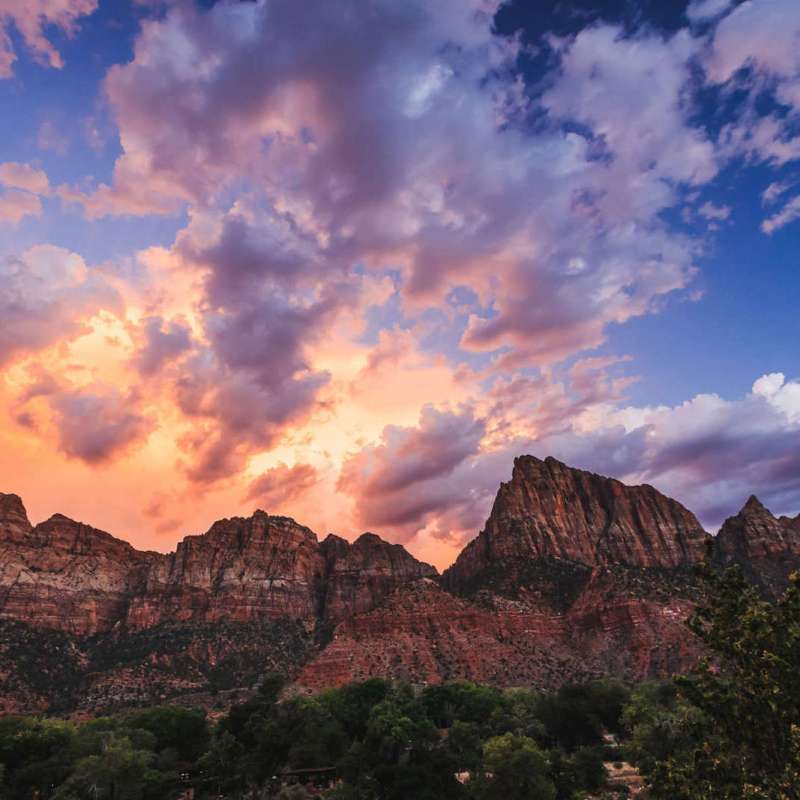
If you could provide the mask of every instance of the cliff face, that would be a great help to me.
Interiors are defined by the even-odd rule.
[[[413,558],[402,546],[391,544],[372,534],[364,534],[352,544],[331,534],[321,545],[313,531],[289,519],[258,511],[248,518],[237,517],[216,522],[206,534],[186,536],[171,555],[142,552],[108,534],[57,514],[33,528],[28,520],[22,501],[15,495],[0,495],[0,617],[79,635],[103,633],[117,627],[134,632],[162,624],[233,622],[290,618],[312,630],[320,616],[335,622],[352,613],[372,609],[391,591],[408,580],[437,574],[434,568]]]
[[[595,568],[617,565],[645,568],[675,568],[686,567],[703,559],[708,537],[695,516],[680,504],[647,485],[630,487],[616,480],[571,468],[552,458],[541,460],[531,456],[515,458],[512,480],[501,485],[490,516],[482,533],[467,545],[454,564],[444,575],[445,584],[457,591],[469,592],[479,584],[482,575],[494,568],[503,568],[515,580],[520,567],[534,562],[563,561]]]
[[[695,641],[688,635],[683,621],[691,614],[692,603],[684,598],[644,600],[623,592],[613,595],[613,586],[604,582],[593,583],[584,595],[584,602],[565,614],[542,613],[522,603],[497,598],[491,607],[449,594],[429,578],[399,587],[382,606],[347,619],[337,627],[332,642],[303,669],[295,681],[299,687],[316,690],[377,676],[417,683],[436,683],[450,679],[465,679],[502,686],[533,686],[552,690],[566,683],[610,675],[632,680],[669,675],[696,661],[700,651]]]
[[[783,517],[777,518],[752,495],[738,514],[726,520],[715,539],[713,561],[718,566],[724,567],[735,565],[741,569],[747,578],[769,595],[776,596],[784,590],[788,582],[788,577],[793,571],[800,570],[800,515],[795,518]]]
[[[143,592],[132,599],[126,619],[127,628],[138,630],[165,622],[214,622],[224,619],[236,621],[290,617],[313,627],[316,613],[316,599],[324,568],[324,563],[316,537],[312,531],[288,518],[270,516],[258,510],[250,519],[237,517],[216,522],[205,535],[186,537],[179,543],[175,553],[151,566]]]
[[[265,671],[277,670],[290,675],[317,652],[316,627],[329,626],[358,611],[370,611],[403,582],[436,573],[433,567],[416,560],[403,548],[366,533],[352,544],[331,535],[321,545],[312,531],[290,519],[257,512],[251,517],[219,520],[203,535],[187,536],[172,554],[145,553],[103,532],[59,515],[32,527],[19,496],[0,494],[0,712],[80,709],[95,711],[189,694],[210,701],[208,692],[252,685]]]
[[[322,610],[326,620],[338,622],[354,614],[370,610],[380,604],[390,593],[403,584],[418,578],[438,576],[436,569],[430,565],[417,560],[400,545],[388,543],[372,533],[365,533],[352,543],[331,534],[321,544],[321,550],[325,563],[325,579],[322,600]]]
[[[35,527],[30,525],[22,502],[14,495],[0,495],[0,619],[15,619],[41,627],[57,629],[78,635],[89,635],[109,629],[125,616],[131,596],[143,586],[148,570],[164,558],[158,554],[137,551],[130,545],[104,532],[57,514]]]

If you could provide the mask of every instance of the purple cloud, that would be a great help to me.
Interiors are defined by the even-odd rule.
[[[141,344],[134,355],[133,362],[134,367],[142,376],[151,376],[159,372],[163,366],[173,361],[192,348],[192,338],[191,331],[187,324],[178,320],[165,321],[160,316],[151,316],[143,320],[141,326]]]
[[[152,422],[137,410],[136,398],[122,395],[115,390],[102,387],[91,387],[81,389],[60,391],[49,398],[54,411],[60,449],[68,456],[92,464],[105,463],[137,443],[144,441],[152,429]]]
[[[268,511],[282,506],[286,503],[303,495],[319,481],[320,477],[316,468],[310,464],[299,463],[289,467],[281,462],[278,466],[268,469],[251,482],[245,496],[245,500],[255,502]]]
[[[20,354],[33,353],[61,341],[67,341],[91,331],[85,320],[103,308],[120,314],[123,302],[117,292],[102,278],[88,270],[79,256],[57,247],[46,245],[40,245],[30,249],[20,258],[0,258],[0,318],[4,322],[0,326],[0,366]]]

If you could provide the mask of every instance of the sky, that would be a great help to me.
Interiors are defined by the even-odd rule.
[[[257,0],[0,0],[0,491],[20,493],[34,522],[60,511],[146,548],[167,552],[183,535],[205,531],[215,519],[265,510],[350,539],[369,529],[442,568],[479,531],[518,454],[546,455],[632,483],[649,483],[686,504],[712,532],[754,492],[777,514],[800,513],[800,7],[796,0],[516,0],[370,0]]]

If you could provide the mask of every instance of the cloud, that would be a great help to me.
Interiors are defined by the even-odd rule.
[[[721,85],[725,90],[743,92],[747,98],[738,119],[724,126],[720,134],[721,149],[728,157],[742,155],[778,166],[800,158],[800,138],[796,134],[796,123],[800,114],[800,49],[797,44],[800,33],[800,22],[794,0],[764,0],[757,2],[749,1],[740,4],[717,25],[711,46],[703,59],[709,81]],[[759,97],[767,93],[784,109],[765,115],[758,106]]]
[[[318,471],[313,465],[305,463],[298,463],[289,468],[285,463],[281,463],[276,466],[268,469],[251,482],[245,496],[245,500],[258,503],[263,509],[272,510],[282,508],[287,503],[303,495],[321,480]]]
[[[704,22],[722,15],[728,11],[731,7],[733,0],[691,0],[686,12],[688,18],[692,23]]]
[[[6,187],[20,189],[38,195],[46,195],[49,191],[49,183],[47,175],[42,171],[34,168],[27,164],[12,162],[0,163],[0,184]]]
[[[6,364],[18,354],[32,353],[61,341],[68,341],[91,330],[86,320],[103,309],[119,313],[122,307],[121,299],[116,291],[103,279],[87,268],[80,256],[58,247],[47,245],[37,245],[24,253],[21,258],[7,258],[0,261],[0,317],[4,321],[0,328],[0,365]]]
[[[41,214],[42,206],[39,197],[28,192],[13,189],[0,192],[0,222],[6,222],[16,225],[26,216],[37,216]]]
[[[159,372],[163,366],[173,361],[188,351],[192,345],[192,338],[191,331],[187,324],[179,320],[166,321],[159,316],[150,316],[143,320],[140,327],[140,344],[133,358],[133,364],[136,370],[143,376],[151,376]]]
[[[397,270],[403,311],[412,315],[440,306],[454,289],[468,289],[475,300],[450,324],[464,351],[501,354],[497,368],[553,363],[604,341],[606,326],[657,310],[660,297],[689,286],[694,277],[694,242],[670,230],[660,214],[676,201],[678,185],[702,183],[716,174],[713,146],[700,129],[689,125],[683,101],[689,61],[700,47],[687,34],[626,40],[611,26],[586,30],[560,49],[561,67],[541,101],[545,124],[533,132],[525,120],[533,108],[516,65],[519,43],[492,34],[494,4],[482,2],[379,3],[374,14],[364,15],[357,4],[278,2],[216,5],[204,11],[187,4],[172,8],[162,18],[144,21],[132,62],[111,68],[105,90],[118,121],[122,148],[111,183],[91,191],[64,190],[91,215],[173,213],[185,204],[210,219],[216,234],[181,243],[181,253],[208,270],[208,297],[227,306],[268,283],[284,292],[301,292],[311,278],[353,275],[353,269]],[[637,76],[646,75],[649,90],[642,93]]]
[[[10,78],[13,73],[13,64],[17,59],[10,33],[10,29],[12,25],[34,58],[41,64],[56,68],[63,68],[63,61],[60,55],[47,36],[47,30],[50,26],[58,28],[65,35],[72,36],[76,33],[80,19],[93,13],[97,6],[97,0],[25,0],[21,3],[16,0],[0,0],[0,78]]]
[[[313,410],[319,389],[327,382],[329,376],[322,372],[274,377],[265,382],[248,371],[233,371],[222,364],[208,351],[185,362],[183,372],[176,382],[176,399],[180,410],[192,423],[190,431],[181,440],[182,449],[191,458],[185,469],[190,480],[202,483],[211,483],[233,475],[242,470],[251,454],[271,448],[280,438],[290,424],[301,424]]]
[[[580,433],[573,431],[542,437],[529,445],[535,455],[553,455],[574,465],[613,475],[629,482],[647,482],[681,501],[696,513],[707,526],[714,529],[729,515],[736,513],[750,494],[755,493],[777,513],[797,513],[800,509],[800,382],[787,380],[781,373],[764,376],[755,382],[750,393],[739,400],[726,400],[715,395],[699,395],[675,407],[619,408],[607,414],[601,427]]]
[[[50,402],[54,412],[60,448],[67,456],[81,460],[89,464],[105,463],[146,439],[152,429],[152,422],[137,410],[137,397],[130,395],[122,395],[114,388],[96,386],[64,391],[51,395]]]
[[[772,181],[763,192],[761,196],[764,205],[769,205],[775,202],[779,197],[792,188],[793,183],[788,181]]]
[[[40,196],[47,195],[49,191],[49,184],[47,176],[44,172],[34,169],[30,165],[13,162],[0,163],[0,222],[4,221],[13,224],[17,224],[26,216],[36,216],[40,215],[42,208]]]
[[[471,496],[459,494],[460,481],[453,480],[453,473],[471,456],[477,454],[486,426],[468,410],[457,412],[441,411],[427,405],[423,410],[417,428],[388,426],[384,429],[380,444],[367,446],[350,456],[343,464],[337,487],[354,498],[358,523],[367,528],[392,529],[398,538],[409,538],[422,528],[433,515],[441,515],[469,502]]]
[[[782,209],[762,222],[760,230],[769,235],[793,221],[800,218],[800,195],[797,195],[785,203]]]
[[[717,205],[711,202],[706,202],[698,208],[698,214],[705,219],[711,221],[723,221],[729,218],[732,210],[729,206],[721,205]]]

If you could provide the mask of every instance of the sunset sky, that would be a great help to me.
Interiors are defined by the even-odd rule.
[[[169,551],[184,534],[205,531],[214,519],[265,509],[350,538],[370,529],[442,568],[481,527],[500,481],[508,479],[515,454],[548,455],[634,483],[648,482],[692,508],[711,531],[754,492],[776,513],[800,513],[800,3],[796,0],[574,0],[335,0],[0,0],[0,491],[20,493],[34,522],[59,511],[147,548]]]

